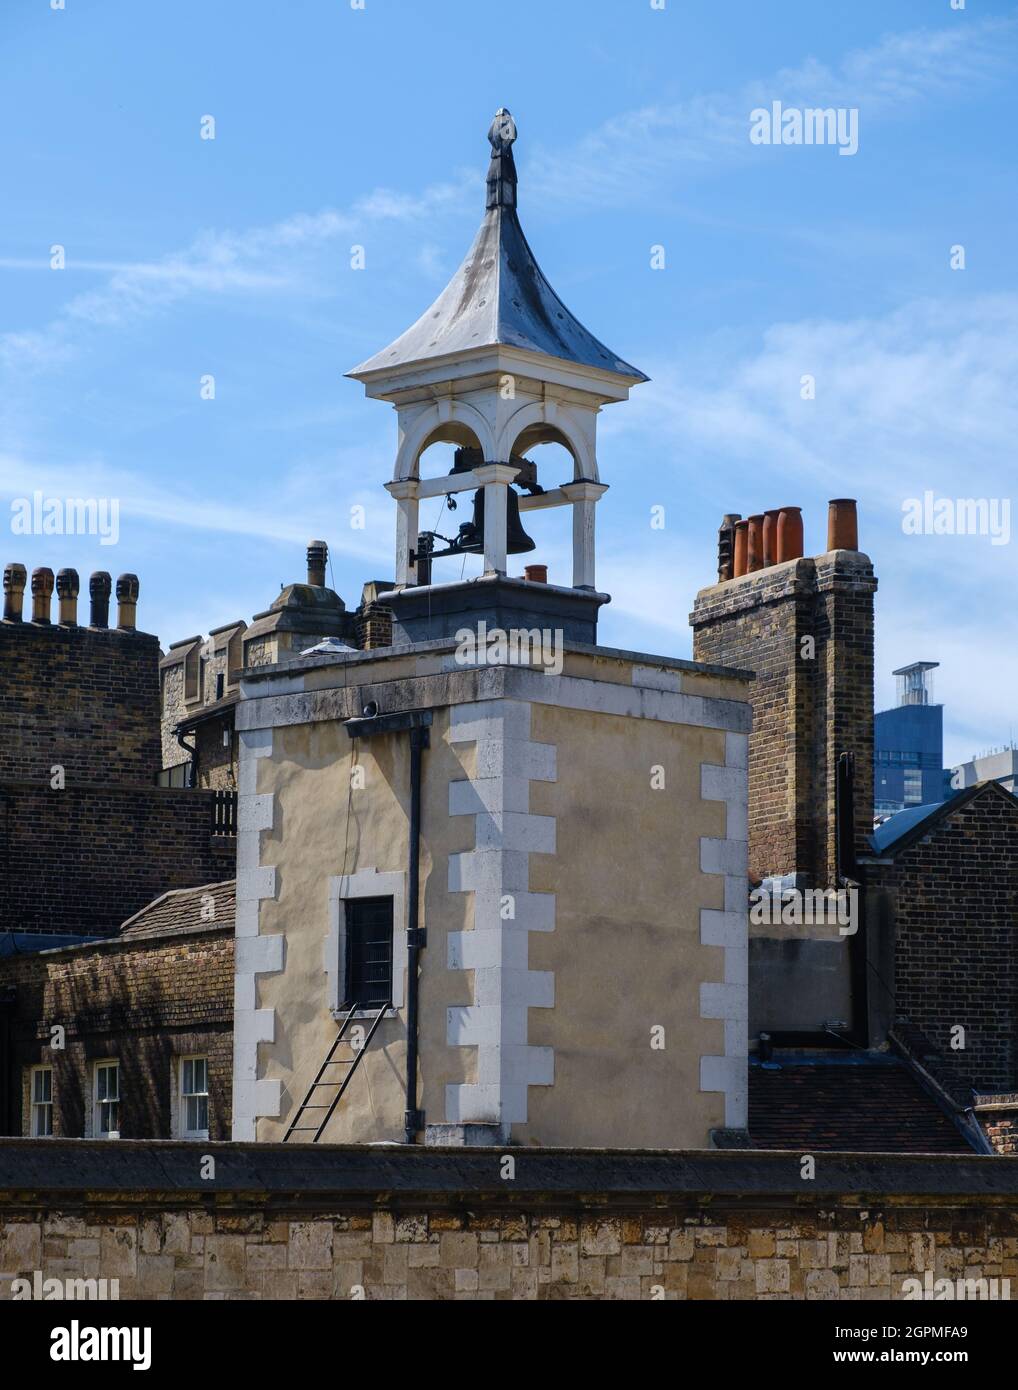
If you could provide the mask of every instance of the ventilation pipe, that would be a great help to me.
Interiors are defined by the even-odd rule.
[[[116,595],[118,606],[117,627],[122,630],[134,631],[136,624],[136,611],[139,592],[139,581],[136,575],[128,573],[118,577],[116,585]]]
[[[734,577],[734,539],[735,525],[740,519],[740,514],[726,514],[723,518],[718,533],[718,582],[723,583]]]
[[[14,562],[5,567],[3,579],[4,595],[4,621],[22,622],[24,597],[27,580],[27,571],[24,565]]]
[[[308,543],[306,555],[307,563],[307,585],[314,587],[326,587],[326,569],[328,557],[328,547],[326,542],[322,540],[313,540]]]
[[[54,575],[52,569],[45,567],[40,567],[33,570],[31,584],[33,604],[32,623],[49,624],[51,620],[51,602],[54,586]]]
[[[109,618],[109,605],[112,588],[112,581],[109,572],[96,572],[91,575],[89,584],[90,600],[90,627],[107,629]]]
[[[59,612],[58,621],[61,626],[72,627],[77,626],[77,603],[80,587],[78,571],[70,568],[64,568],[57,573],[56,584]]]

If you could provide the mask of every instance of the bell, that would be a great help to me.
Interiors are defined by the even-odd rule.
[[[455,552],[484,554],[484,489],[480,488],[474,493],[472,521],[461,524],[454,548]],[[506,552],[510,555],[529,552],[536,548],[536,544],[523,529],[519,509],[519,497],[512,487],[507,487],[506,539]]]

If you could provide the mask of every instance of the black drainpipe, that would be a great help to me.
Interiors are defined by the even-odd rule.
[[[16,997],[14,987],[0,988],[0,1135],[15,1135],[21,1133],[20,1120],[20,1091],[15,1063],[13,1040],[13,1014]],[[14,1096],[18,1097],[18,1113],[15,1114]]]
[[[344,726],[351,739],[408,731],[410,738],[410,805],[408,859],[407,928],[408,963],[407,972],[407,1040],[405,1142],[414,1145],[417,1133],[425,1127],[425,1114],[417,1105],[417,1079],[419,1048],[419,977],[420,951],[426,947],[426,928],[420,927],[420,905],[419,882],[421,818],[422,753],[430,744],[429,726],[432,722],[432,711],[414,710],[396,714],[382,715],[374,713],[374,706],[368,704],[364,717],[347,720]]]
[[[175,731],[176,740],[179,746],[190,755],[190,765],[188,777],[188,785],[193,788],[196,784],[198,751],[196,744],[190,744],[185,741],[183,731],[178,727]]]
[[[869,1047],[867,956],[867,908],[865,886],[861,878],[862,870],[857,861],[855,814],[855,753],[846,751],[838,756],[836,771],[835,823],[837,887],[858,894],[859,917],[856,935],[848,942],[852,1007],[850,1038],[859,1047]]]
[[[417,1134],[424,1124],[424,1116],[417,1106],[419,973],[420,952],[425,943],[425,931],[419,925],[419,886],[422,750],[428,744],[429,736],[427,727],[414,726],[410,730],[410,813],[408,867],[409,879],[407,899],[408,972],[407,989],[407,1041],[405,1143],[415,1144]]]

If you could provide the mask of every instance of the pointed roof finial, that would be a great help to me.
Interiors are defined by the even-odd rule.
[[[488,133],[488,138],[492,148],[492,155],[487,178],[487,195],[486,208],[491,209],[500,206],[514,208],[516,204],[517,175],[511,148],[517,137],[517,127],[508,108],[501,107],[496,113]]]

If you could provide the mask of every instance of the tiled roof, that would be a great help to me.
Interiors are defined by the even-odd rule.
[[[164,935],[191,929],[233,928],[235,916],[235,880],[231,880],[192,888],[173,890],[163,894],[121,925],[121,935]]]
[[[803,1062],[778,1058],[774,1071],[755,1062],[749,1068],[749,1134],[754,1148],[775,1150],[901,1153],[971,1153],[967,1140],[903,1064],[890,1060],[827,1060]]]

